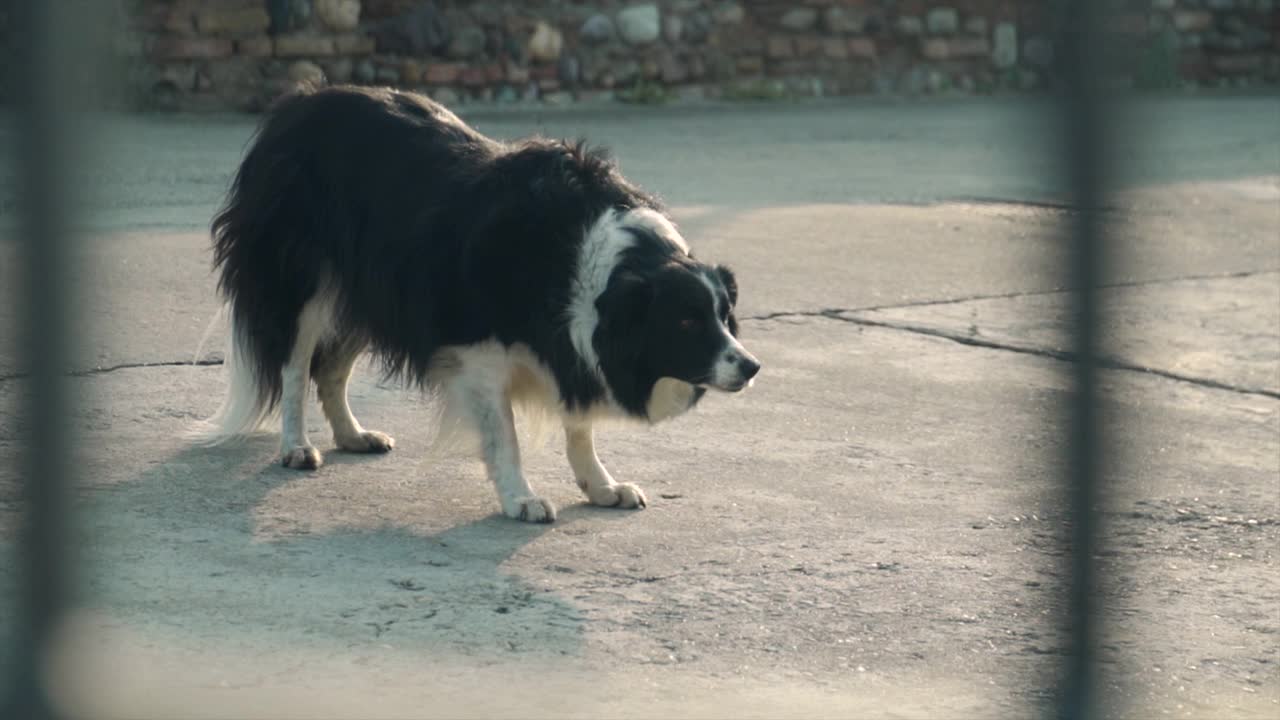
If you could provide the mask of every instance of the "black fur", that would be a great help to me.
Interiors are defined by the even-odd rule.
[[[573,290],[574,270],[586,228],[608,209],[660,208],[658,201],[624,179],[604,153],[576,144],[537,138],[508,144],[488,139],[427,98],[387,89],[331,88],[289,95],[270,109],[235,178],[226,207],[214,218],[215,266],[220,272],[220,288],[232,303],[234,321],[251,346],[263,406],[274,406],[282,392],[280,371],[293,348],[300,310],[327,279],[337,291],[341,343],[368,344],[389,374],[423,385],[437,349],[495,338],[505,344],[525,343],[555,376],[566,409],[584,408],[602,399],[604,388],[573,347],[563,318]],[[601,319],[594,339],[604,375],[620,405],[632,414],[644,415],[646,398],[655,381],[665,373],[693,381],[707,370],[680,363],[689,334],[672,337],[671,322],[654,322],[655,314],[694,312],[693,283],[702,272],[735,299],[732,275],[699,264],[659,237],[641,232],[598,303]],[[324,364],[325,346],[313,357],[313,366]]]

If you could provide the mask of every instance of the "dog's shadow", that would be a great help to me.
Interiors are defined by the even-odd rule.
[[[365,521],[356,528],[316,532],[279,517],[264,519],[255,515],[273,493],[295,491],[309,474],[261,463],[271,439],[255,438],[235,447],[189,447],[147,469],[139,478],[93,494],[82,516],[88,531],[86,563],[92,605],[150,624],[173,624],[201,634],[261,636],[266,633],[287,641],[336,642],[344,646],[367,642],[439,652],[452,649],[469,655],[526,652],[575,655],[580,651],[583,619],[570,603],[501,571],[500,566],[514,553],[543,534],[549,526],[518,523],[496,514],[435,532]],[[330,451],[324,459],[334,466],[362,464],[377,458]],[[286,513],[313,501],[303,492],[283,505]],[[567,508],[559,524],[570,523],[587,509]],[[351,488],[352,502],[368,502],[358,488]]]

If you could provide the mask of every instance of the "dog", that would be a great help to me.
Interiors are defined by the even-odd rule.
[[[213,444],[253,433],[278,414],[282,423],[281,463],[289,468],[316,469],[323,460],[306,433],[304,414],[312,381],[337,447],[352,453],[386,453],[395,443],[389,435],[362,427],[348,405],[347,388],[355,360],[369,349],[387,376],[438,394],[445,414],[472,430],[505,515],[528,522],[552,522],[556,507],[536,495],[522,472],[512,402],[548,410],[563,425],[569,465],[586,498],[599,507],[644,508],[648,499],[635,484],[615,482],[595,453],[592,423],[619,416],[654,424],[691,410],[709,388],[734,393],[750,385],[762,365],[737,339],[737,283],[729,267],[698,262],[657,198],[625,179],[605,151],[542,137],[506,143],[487,137],[429,98],[388,88],[340,87],[298,89],[274,103],[261,123],[212,224],[214,267],[231,321],[229,394],[207,427]]]

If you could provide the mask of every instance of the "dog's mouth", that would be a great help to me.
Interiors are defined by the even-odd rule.
[[[754,385],[754,378],[752,378],[732,384],[713,384],[707,383],[698,385],[701,387],[731,394],[740,392]]]

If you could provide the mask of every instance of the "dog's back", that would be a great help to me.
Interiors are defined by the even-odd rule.
[[[388,89],[337,87],[302,91],[278,101],[264,119],[234,179],[226,205],[213,221],[214,257],[220,288],[230,305],[232,390],[209,435],[215,441],[257,430],[274,410],[282,395],[282,372],[299,346],[299,331],[316,332],[314,366],[323,364],[336,336],[342,356],[370,345],[387,374],[425,384],[437,349],[483,341],[499,327],[528,323],[531,315],[567,298],[583,229],[608,208],[654,202],[620,177],[604,156],[564,142],[534,138],[508,144],[486,138],[429,98]]]
[[[368,244],[394,241],[405,232],[403,227],[378,228],[379,222],[401,225],[426,198],[445,198],[451,191],[449,178],[458,178],[459,165],[497,152],[496,144],[468,128],[448,110],[424,97],[383,90],[329,89],[286,96],[266,116],[235,177],[226,205],[213,221],[215,267],[220,271],[219,286],[231,305],[239,349],[250,358],[256,391],[255,406],[268,411],[280,396],[280,372],[295,342],[296,321],[305,303],[320,291],[330,268],[357,262],[360,255],[388,251]],[[368,283],[384,283],[386,278],[367,278]],[[253,429],[248,426],[225,428],[230,431]],[[251,425],[255,412],[242,418]],[[429,207],[448,206],[446,199]]]

